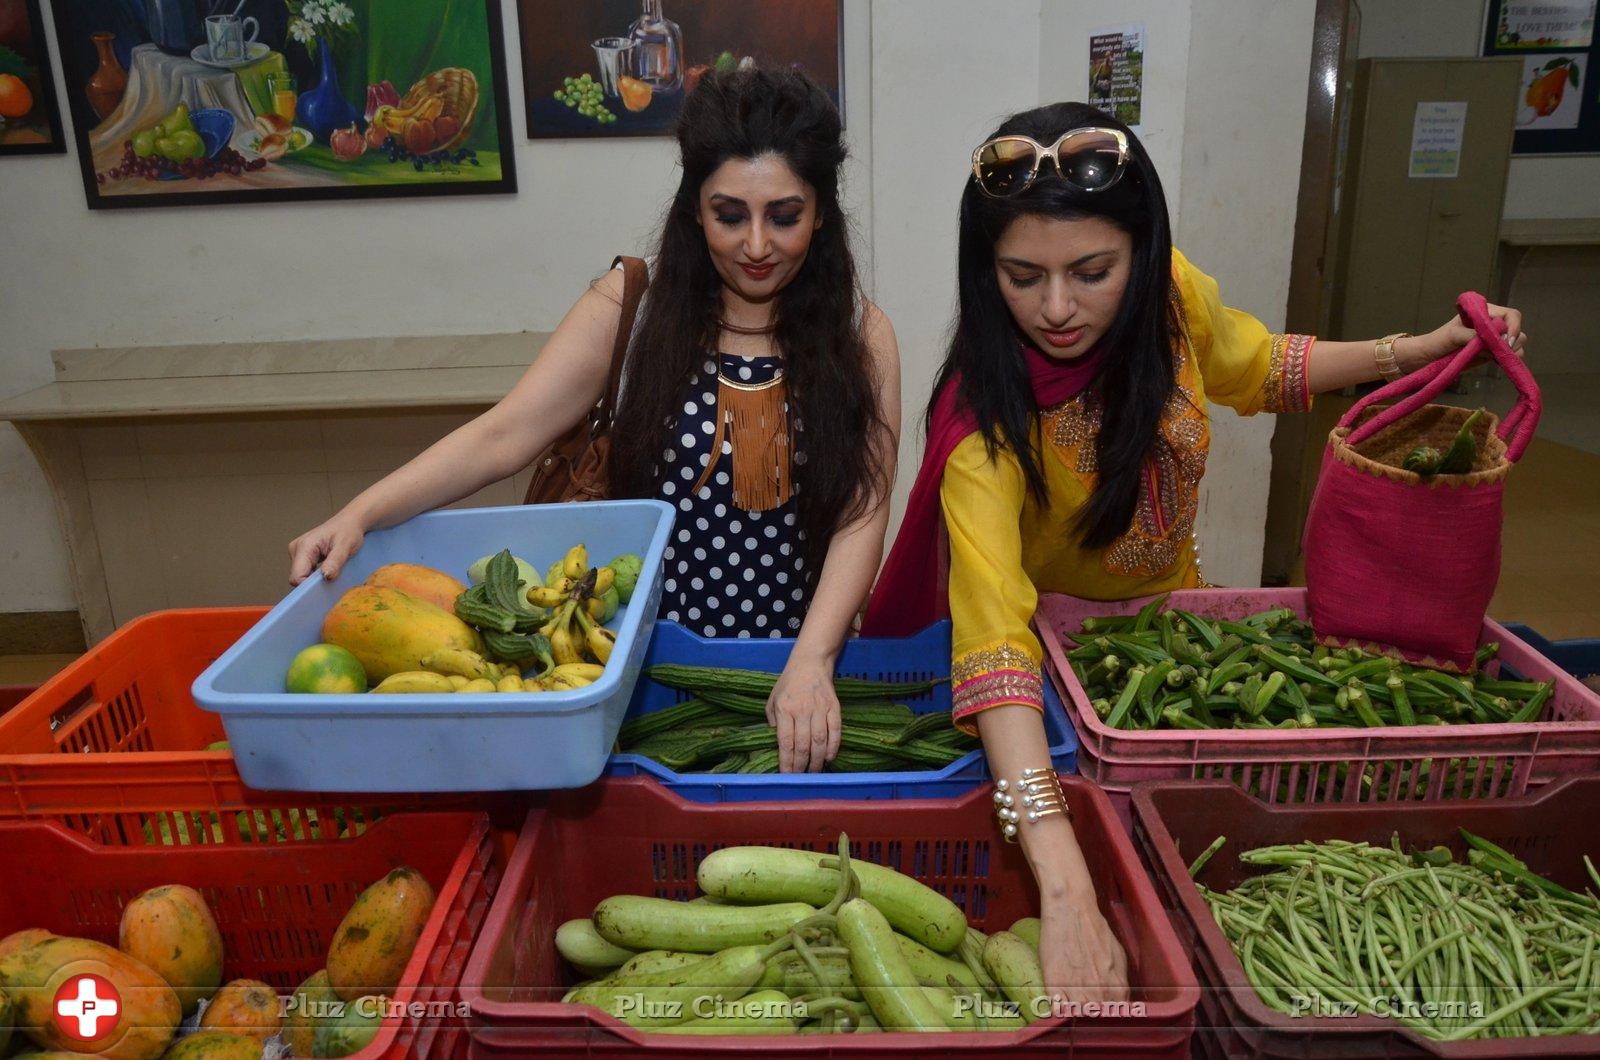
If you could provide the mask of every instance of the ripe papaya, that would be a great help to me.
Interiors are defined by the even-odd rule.
[[[181,1004],[175,992],[159,974],[141,962],[113,948],[91,940],[52,936],[13,950],[0,963],[0,984],[12,998],[15,1025],[43,1050],[76,1053],[91,1047],[98,1056],[118,1060],[154,1060],[166,1050],[182,1017]],[[120,1009],[117,1022],[99,1039],[86,1043],[67,1038],[56,1021],[54,1007],[56,993],[71,980],[83,974],[97,975],[108,981],[119,997]]]
[[[155,970],[177,991],[185,1015],[193,1013],[202,998],[213,996],[223,981],[223,943],[217,924],[202,896],[190,887],[171,884],[146,891],[125,906],[119,927],[118,948]]]
[[[264,1052],[264,1040],[254,1036],[217,1031],[203,1031],[180,1039],[164,1056],[162,1060],[261,1060]]]
[[[258,980],[238,979],[226,984],[219,990],[206,1008],[200,1020],[200,1028],[253,1037],[263,1042],[278,1033],[282,1020],[279,998],[271,986]]]
[[[317,1028],[312,1056],[328,1058],[344,1057],[359,1051],[371,1043],[381,1027],[386,1006],[385,999],[380,996],[364,996],[345,1006],[343,1014],[335,1020],[325,1021]]]
[[[288,1005],[282,1033],[293,1054],[298,1057],[312,1057],[317,1027],[335,1018],[335,1013],[342,1011],[342,1004],[329,983],[327,969],[322,969],[310,976],[297,988]]]
[[[3,968],[4,963],[8,956],[27,948],[40,941],[53,937],[52,933],[43,929],[25,929],[0,938],[0,968]]]
[[[15,1020],[13,1016],[13,1007],[10,996],[0,987],[0,1056],[4,1056],[9,1053]]]
[[[452,614],[456,598],[468,589],[464,583],[439,570],[417,564],[395,563],[378,568],[364,583],[369,586],[389,587],[430,603]]]
[[[345,648],[359,659],[372,685],[395,673],[424,670],[421,660],[444,648],[460,648],[483,654],[487,651],[480,634],[453,614],[425,601],[386,586],[358,586],[346,592],[324,618],[321,641]]]
[[[330,985],[341,999],[349,1002],[370,994],[392,995],[419,939],[434,904],[434,890],[420,873],[409,867],[399,867],[365,890],[357,899],[335,933],[326,961]]]

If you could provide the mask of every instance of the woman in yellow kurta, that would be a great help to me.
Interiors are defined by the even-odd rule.
[[[953,619],[952,685],[957,725],[980,734],[996,782],[998,811],[1006,838],[1020,840],[1041,889],[1041,955],[1046,984],[1075,1000],[1118,998],[1126,991],[1126,960],[1095,900],[1095,889],[1053,780],[1042,722],[1041,649],[1030,628],[1039,591],[1112,601],[1203,584],[1193,535],[1209,442],[1209,406],[1225,404],[1241,414],[1303,411],[1314,394],[1412,370],[1460,348],[1474,333],[1455,320],[1426,335],[1347,343],[1272,333],[1254,317],[1223,305],[1216,283],[1172,247],[1164,196],[1144,148],[1124,125],[1083,104],[1057,104],[1014,116],[978,148],[961,205],[958,320],[930,409],[927,450],[895,545],[869,604],[863,633],[903,636],[946,614]],[[1519,314],[1491,306],[1521,346]]]

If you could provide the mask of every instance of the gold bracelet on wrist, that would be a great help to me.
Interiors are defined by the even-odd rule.
[[[1058,776],[1052,767],[1031,767],[1022,771],[1014,786],[1004,778],[997,781],[993,799],[1003,835],[1007,842],[1015,843],[1020,825],[1024,820],[1031,824],[1049,816],[1061,814],[1071,817]]]
[[[1391,382],[1400,378],[1405,374],[1395,358],[1394,345],[1399,338],[1414,337],[1409,333],[1402,332],[1389,335],[1377,341],[1375,348],[1375,360],[1380,376],[1386,381]]]

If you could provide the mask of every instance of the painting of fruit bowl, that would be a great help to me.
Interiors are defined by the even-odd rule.
[[[670,136],[684,97],[708,71],[753,66],[801,70],[823,87],[843,112],[841,0],[786,0],[782,3],[752,3],[747,0],[595,0],[577,5],[561,0],[518,0],[528,132],[531,138]]]
[[[65,142],[56,101],[54,77],[49,64],[49,53],[38,0],[0,0],[0,156],[65,152]]]
[[[500,4],[492,0],[173,0],[77,0],[52,5],[89,207],[111,208],[348,198],[506,193],[516,191]]]

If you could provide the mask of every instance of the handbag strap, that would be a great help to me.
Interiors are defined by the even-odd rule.
[[[1474,328],[1475,336],[1455,353],[1432,363],[1361,398],[1339,421],[1340,428],[1349,428],[1373,405],[1388,402],[1394,403],[1351,431],[1345,443],[1355,446],[1435,400],[1470,366],[1486,352],[1503,368],[1519,393],[1516,404],[1497,429],[1500,437],[1508,442],[1507,459],[1516,463],[1531,440],[1542,411],[1542,399],[1537,383],[1521,358],[1512,350],[1503,337],[1505,321],[1489,318],[1487,300],[1473,291],[1458,296],[1457,307],[1463,322]]]
[[[613,262],[612,267],[622,266],[624,286],[617,332],[611,356],[606,387],[594,411],[592,436],[606,432],[610,429],[618,401],[620,386],[638,309],[649,283],[648,267],[641,258],[619,255]]]

